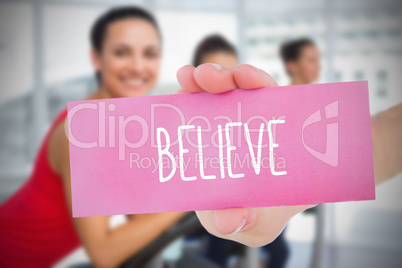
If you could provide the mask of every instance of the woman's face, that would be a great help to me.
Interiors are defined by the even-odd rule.
[[[202,63],[212,63],[222,65],[230,68],[235,69],[238,64],[237,58],[234,54],[226,52],[216,52],[212,53],[209,53],[202,57]]]
[[[103,90],[107,97],[125,97],[142,96],[148,94],[157,82],[161,59],[161,55],[160,38],[157,31],[153,25],[145,20],[141,19],[123,19],[109,24],[100,52],[93,51],[93,62],[96,70],[101,73],[101,90]]]
[[[292,75],[293,75],[304,81],[304,83],[312,83],[318,80],[320,72],[321,67],[320,60],[320,54],[318,48],[314,45],[308,45],[303,47],[299,58],[292,67],[291,71]]]

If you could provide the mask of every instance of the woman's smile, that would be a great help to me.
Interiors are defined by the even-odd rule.
[[[148,83],[148,79],[144,77],[144,78],[137,77],[131,78],[131,77],[129,78],[121,78],[120,80],[124,86],[125,89],[130,90],[140,90],[144,88],[147,84]]]

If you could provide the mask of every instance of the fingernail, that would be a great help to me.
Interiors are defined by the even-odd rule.
[[[243,218],[241,223],[237,229],[231,234],[233,234],[237,233],[244,229],[246,225],[246,218]]]
[[[256,71],[261,72],[261,69],[258,68],[252,65],[249,66],[252,66]]]
[[[213,67],[219,71],[223,70],[222,69],[222,66],[217,64],[211,63],[210,63]]]

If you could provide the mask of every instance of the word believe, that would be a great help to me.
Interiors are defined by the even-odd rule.
[[[243,124],[246,140],[256,176],[260,173],[261,161],[262,137],[263,138],[264,123],[260,124],[257,149],[257,158],[255,155],[252,142],[251,141],[249,128],[247,123],[242,124],[242,122],[233,122],[225,124],[226,150],[226,159],[228,176],[231,178],[239,178],[244,177],[243,173],[234,174],[231,165],[231,153],[237,148],[231,144],[230,137],[230,131],[231,127],[241,127]],[[172,164],[172,168],[168,176],[164,177],[163,174],[163,168],[160,160],[159,168],[159,178],[160,182],[167,182],[173,177],[176,171],[176,162],[173,154],[169,151],[170,147],[170,137],[168,132],[164,127],[159,127],[157,130],[157,143],[159,160],[165,155],[169,157]],[[181,179],[184,181],[192,181],[197,179],[197,176],[186,177],[184,173],[185,172],[183,155],[188,153],[188,149],[184,148],[183,141],[183,131],[187,129],[194,129],[195,125],[180,125],[177,129],[177,133],[179,145],[179,166]],[[269,140],[269,149],[270,169],[273,176],[286,175],[287,171],[275,171],[274,164],[274,154],[273,149],[279,146],[279,144],[273,142],[272,131],[272,124],[284,124],[286,120],[270,120],[267,125]],[[197,126],[197,131],[198,145],[197,143],[199,161],[200,165],[199,171],[201,179],[216,179],[216,175],[206,175],[204,169],[203,158],[201,126]],[[222,126],[218,124],[218,149],[220,165],[220,175],[222,179],[225,178],[223,133]],[[166,142],[163,149],[161,138],[162,133],[164,135]]]

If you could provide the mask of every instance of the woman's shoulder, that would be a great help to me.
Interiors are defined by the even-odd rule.
[[[56,173],[60,174],[62,170],[63,162],[67,160],[68,163],[69,159],[69,155],[68,148],[69,144],[67,136],[67,130],[66,132],[67,127],[66,123],[67,113],[67,109],[63,109],[58,115],[54,121],[50,130],[48,138],[47,151],[47,155],[48,161],[51,167]]]
[[[53,124],[54,126],[61,122],[62,121],[64,121],[67,117],[68,111],[67,113],[67,108],[65,108],[61,110],[56,117],[53,122]]]

